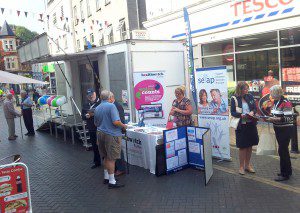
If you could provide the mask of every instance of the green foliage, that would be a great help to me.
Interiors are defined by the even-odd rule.
[[[229,87],[228,90],[228,99],[230,105],[231,96],[232,97],[234,95],[235,91],[235,87]]]
[[[25,27],[21,26],[11,25],[12,30],[14,28],[16,29],[15,33],[17,37],[22,41],[20,42],[28,42],[36,36],[39,34],[33,31],[31,31]]]

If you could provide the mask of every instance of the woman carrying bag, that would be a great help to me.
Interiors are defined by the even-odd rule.
[[[236,145],[239,150],[239,159],[240,163],[239,174],[245,175],[245,171],[251,173],[255,173],[255,171],[251,165],[250,162],[252,151],[252,146],[258,145],[259,140],[257,128],[257,120],[253,117],[257,111],[255,102],[253,96],[250,94],[248,94],[249,87],[246,82],[239,82],[237,85],[235,95],[231,99],[231,116],[236,117],[234,118],[239,118],[239,122],[235,132],[236,134]]]

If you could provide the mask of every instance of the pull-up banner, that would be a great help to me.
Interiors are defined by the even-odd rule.
[[[184,126],[164,131],[164,136],[163,134],[165,148],[167,173],[168,174],[190,167],[201,169],[205,169],[205,183],[207,184],[213,174],[211,148],[212,150],[210,139],[210,129],[201,127]]]
[[[228,95],[227,81],[227,70],[225,65],[220,67],[200,68],[196,70],[196,85],[198,97],[198,122],[199,126],[208,127],[211,131],[212,156],[217,158],[224,159],[230,159],[230,147],[229,124]]]

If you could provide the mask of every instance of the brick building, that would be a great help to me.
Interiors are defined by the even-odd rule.
[[[0,30],[0,70],[2,70],[12,72],[18,74],[30,74],[31,68],[31,67],[27,65],[25,66],[20,64],[19,61],[17,50],[17,46],[19,46],[20,39],[15,35],[14,29],[12,29],[6,21],[5,21],[3,25]]]

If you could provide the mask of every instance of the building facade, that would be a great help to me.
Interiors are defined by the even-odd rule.
[[[83,51],[89,44],[92,46],[102,46],[128,39],[141,37],[142,38],[146,38],[144,29],[142,22],[146,21],[146,5],[145,0],[73,0],[72,4],[73,22],[75,35],[76,49],[78,51]]]
[[[251,0],[237,1],[225,0],[221,1],[214,0],[210,1],[200,1],[187,7],[190,16],[191,32],[193,39],[195,67],[209,67],[213,66],[226,65],[228,70],[229,86],[233,86],[239,81],[247,81],[251,84],[254,84],[252,89],[259,89],[268,83],[265,80],[269,70],[273,71],[275,77],[284,88],[288,94],[295,98],[299,97],[300,67],[300,5],[298,0],[275,0],[271,1],[259,0]],[[185,40],[185,27],[182,8],[178,10],[170,12],[151,19],[144,23],[151,39],[168,39]]]
[[[31,74],[31,70],[30,66],[26,65],[22,65],[20,64],[18,55],[17,50],[17,46],[19,46],[20,40],[20,39],[16,37],[14,30],[9,25],[6,21],[5,21],[0,31],[0,70],[8,71],[9,72],[13,72],[17,74],[25,75],[29,75]]]
[[[74,32],[72,14],[72,0],[47,0],[47,8],[44,17],[45,30],[47,34],[48,38],[48,42],[50,54],[53,55],[69,53],[74,53],[75,51]]]

